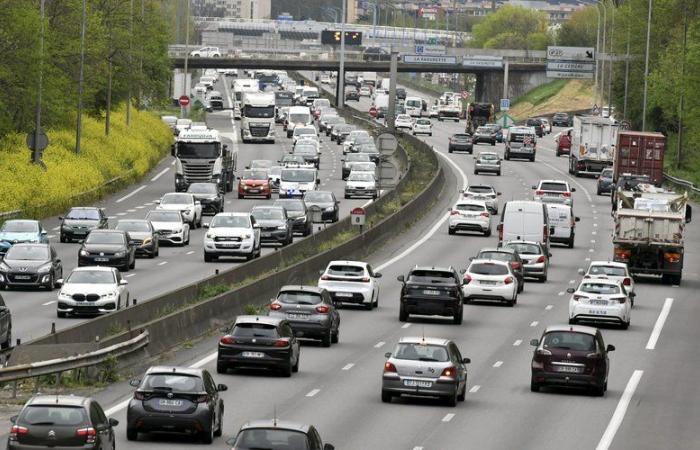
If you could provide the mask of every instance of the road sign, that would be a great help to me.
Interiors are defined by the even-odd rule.
[[[500,99],[500,110],[503,111],[508,111],[510,106],[510,99],[504,98],[502,99]]]
[[[467,91],[462,91],[461,94],[462,99],[468,99],[469,95],[469,92]]]
[[[573,61],[548,61],[546,66],[547,70],[554,71],[594,71],[594,63],[581,62]]]
[[[29,149],[33,151],[37,150],[37,151],[41,152],[47,148],[49,142],[48,137],[43,130],[39,130],[38,137],[38,142],[37,137],[36,131],[33,131],[28,134],[26,138],[26,144]]]
[[[508,128],[515,125],[515,123],[514,119],[507,114],[506,114],[496,121],[496,122],[504,128]]]
[[[593,47],[575,47],[549,46],[547,50],[547,61],[546,74],[548,78],[581,79],[592,79],[594,74],[595,54]]]
[[[547,70],[545,75],[549,78],[574,79],[593,79],[594,72],[586,72],[564,71],[553,71]]]
[[[478,55],[480,56],[467,56],[463,58],[462,62],[462,66],[468,67],[483,68],[503,68],[503,57],[498,57],[484,56]]]
[[[403,55],[403,62],[406,63],[429,64],[457,64],[456,56],[442,56],[420,55]]]
[[[179,105],[182,107],[186,107],[190,104],[190,100],[188,96],[186,95],[182,95],[179,99]]]
[[[595,59],[595,52],[593,47],[575,47],[553,46],[548,46],[547,51],[547,59],[557,61],[586,61],[593,62]]]
[[[398,146],[398,142],[395,136],[391,134],[387,133],[383,133],[377,137],[377,147],[381,155],[388,156],[392,155],[396,150]]]
[[[446,51],[446,47],[442,45],[418,44],[415,47],[415,53],[418,55],[445,55]]]
[[[357,207],[351,210],[351,224],[361,226],[365,225],[366,219],[366,213],[363,207]]]
[[[374,118],[378,117],[377,116],[377,109],[375,106],[371,106],[369,109],[369,115]]]

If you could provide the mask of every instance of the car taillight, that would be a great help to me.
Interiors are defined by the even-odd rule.
[[[397,370],[394,364],[390,362],[386,362],[384,366],[384,373],[397,373]]]
[[[680,261],[681,255],[680,253],[674,252],[665,252],[664,255],[664,259],[669,263],[677,263]]]
[[[361,281],[364,282],[370,282],[370,277],[363,277]]]
[[[326,281],[331,279],[331,277],[327,275],[322,275],[321,277],[321,281],[322,280]]]
[[[26,427],[21,426],[17,425],[13,425],[11,428],[11,432],[9,438],[10,441],[16,441],[19,435],[26,435],[29,433],[29,429]]]
[[[283,339],[280,339],[276,340],[273,346],[276,347],[287,347],[289,344],[289,339],[285,339],[287,338]]]
[[[520,262],[510,262],[511,268],[514,269],[521,269],[522,266]]]
[[[282,307],[283,306],[278,303],[274,302],[270,304],[270,309],[276,311],[281,309]]]
[[[486,217],[486,218],[490,217],[490,214],[487,212],[483,212],[479,215],[482,217]]]
[[[456,368],[454,367],[447,367],[442,371],[441,376],[448,377],[455,377],[456,373]]]
[[[503,224],[498,224],[497,226],[498,234],[498,238],[499,242],[503,240]]]
[[[460,215],[460,212],[457,210],[452,210],[450,214],[453,215]]]
[[[615,248],[614,251],[614,258],[617,260],[627,260],[630,258],[631,254],[631,250],[620,248]]]
[[[613,299],[616,300],[618,303],[623,304],[626,302],[626,297],[620,297]]]
[[[134,394],[134,399],[137,400],[145,400],[145,394],[141,392],[136,391]]]
[[[229,335],[225,335],[220,339],[220,343],[222,344],[231,345],[236,343],[236,341],[233,337]]]
[[[505,284],[508,285],[512,283],[513,283],[513,278],[510,276],[509,276],[505,278],[504,281]]]
[[[538,190],[536,190],[535,193],[535,195],[540,196],[544,195],[544,191]]]
[[[472,277],[468,274],[465,274],[463,278],[463,282],[464,284],[468,284],[472,281]]]
[[[545,241],[548,240],[549,236],[549,226],[545,224],[544,226],[543,224],[543,235],[545,239]]]
[[[205,403],[209,401],[209,396],[207,395],[199,395],[195,400],[196,403]]]
[[[569,197],[571,196],[571,192],[564,192],[561,194],[565,197]]]
[[[92,427],[84,427],[86,428],[81,428],[76,431],[76,435],[79,437],[84,437],[86,443],[94,443],[96,439],[96,434],[97,436],[96,430]]]
[[[545,261],[545,257],[546,256],[542,255],[541,256],[540,255],[536,261],[536,263],[544,263]]]
[[[623,281],[623,285],[626,286],[630,286],[631,284],[631,279],[628,277],[626,277]]]
[[[318,313],[325,314],[329,313],[330,309],[329,306],[325,305],[320,305],[315,308]]]

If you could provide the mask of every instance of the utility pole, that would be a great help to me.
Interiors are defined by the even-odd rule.
[[[35,164],[43,165],[41,158],[41,150],[38,150],[40,138],[43,133],[41,127],[42,101],[43,79],[44,44],[45,26],[45,0],[40,0],[40,55],[37,92],[36,117],[35,122],[34,138],[35,146],[32,157]]]
[[[185,90],[184,95],[190,96],[190,92],[188,84],[188,60],[190,51],[189,50],[189,29],[190,7],[190,0],[186,0],[186,10],[184,15],[185,25],[185,48],[184,71],[184,81],[183,85]],[[181,118],[187,117],[187,107],[181,107]]]
[[[598,6],[601,2],[598,2],[595,7],[597,13],[598,19],[597,23],[596,44],[595,72],[594,89],[594,102],[597,106],[597,97],[599,84],[600,50],[600,38],[601,16]]]
[[[344,100],[345,58],[345,29],[347,0],[342,0],[341,23],[341,36],[340,55],[338,79],[338,86],[337,105],[339,109],[343,109],[344,105]]]
[[[627,2],[629,10],[628,15],[627,39],[626,46],[625,73],[624,89],[623,112],[623,118],[628,119],[627,113],[628,97],[629,66],[630,62],[630,49],[631,27],[631,2]]]
[[[611,58],[609,66],[608,89],[608,114],[610,118],[612,115],[612,82],[614,63]],[[613,53],[615,22],[615,8],[614,4],[612,9],[611,24],[611,30],[609,52],[609,56],[612,58]]]
[[[642,131],[646,131],[646,121],[647,99],[648,83],[649,61],[650,40],[652,12],[653,0],[648,0],[648,13],[647,28],[646,43],[645,60],[644,77],[643,100],[642,123]]]
[[[83,100],[82,100],[84,89],[84,74],[85,52],[86,17],[86,0],[82,0],[82,7],[81,31],[80,40],[80,60],[79,71],[78,94],[77,116],[75,153],[80,155],[81,149],[82,119]]]
[[[605,59],[602,59],[601,66],[601,81],[599,86],[600,92],[600,103],[601,109],[604,102],[605,75],[606,71],[605,68],[606,66]],[[604,0],[600,3],[603,7],[603,23],[602,48],[605,52],[606,44],[607,15],[607,7]]]
[[[142,108],[143,94],[143,56],[144,50],[143,39],[140,39],[141,44],[139,58],[139,78],[137,107],[139,110]],[[142,31],[145,27],[145,0],[141,0],[141,23]]]
[[[684,30],[681,61],[681,75],[679,105],[678,134],[677,152],[676,163],[676,168],[680,169],[682,162],[683,128],[684,103],[685,85],[686,82],[685,77],[686,53],[687,43],[688,21],[688,15],[686,1],[684,0],[683,5],[684,24],[682,29]]]
[[[130,0],[129,25],[129,47],[128,68],[127,72],[128,78],[128,86],[126,110],[126,122],[127,128],[131,123],[131,109],[132,89],[133,79],[132,75],[133,57],[133,43],[134,21],[134,0]]]

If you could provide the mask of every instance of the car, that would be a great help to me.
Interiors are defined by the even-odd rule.
[[[359,101],[360,99],[360,95],[359,91],[355,88],[351,88],[347,88],[345,91],[345,100],[348,101]]]
[[[331,131],[333,126],[338,124],[345,123],[345,119],[336,115],[332,115],[327,117],[323,118],[319,121],[319,132],[323,132],[326,136],[330,136]]]
[[[0,289],[21,287],[43,287],[50,291],[57,287],[56,281],[63,278],[63,266],[55,250],[49,243],[19,243],[13,245],[5,255],[4,259],[0,260]]]
[[[597,179],[596,186],[596,191],[597,195],[602,195],[608,193],[612,193],[614,187],[613,174],[613,168],[606,168],[602,170]]]
[[[504,261],[510,265],[511,269],[517,280],[518,293],[523,292],[525,283],[523,265],[524,267],[524,262],[518,253],[516,249],[504,247],[500,247],[496,248],[484,248],[479,251],[475,257],[470,258],[470,260],[476,260],[474,259],[485,260]]]
[[[399,321],[404,322],[409,320],[411,314],[438,316],[452,316],[454,324],[461,325],[463,318],[463,297],[460,289],[461,283],[460,278],[455,270],[451,267],[428,267],[416,266],[405,276],[400,274],[397,279],[402,285],[400,299]]]
[[[434,105],[430,107],[428,111],[428,117],[431,118],[438,118],[439,116],[439,109],[437,105]]]
[[[320,77],[320,83],[323,84],[331,84],[331,79],[330,75],[326,74],[325,74]]]
[[[554,139],[556,144],[556,148],[555,155],[558,157],[564,154],[569,155],[571,154],[571,149],[573,128],[569,128],[560,132],[556,134]]]
[[[390,53],[385,49],[381,47],[366,47],[362,54],[364,61],[390,61],[391,57]]]
[[[30,398],[22,408],[19,414],[9,418],[12,425],[8,439],[7,450],[15,450],[45,448],[77,448],[89,450],[115,449],[116,438],[114,428],[120,423],[115,419],[106,417],[105,412],[97,401],[89,397],[70,395],[52,395],[38,394]]]
[[[572,193],[576,191],[576,189],[570,186],[568,182],[563,180],[541,180],[537,185],[533,185],[532,188],[535,192],[533,196],[533,200],[540,201],[546,203],[562,203],[573,208],[573,200]]]
[[[328,125],[328,121],[335,122],[340,118],[335,110],[325,110],[320,116],[318,120],[318,126],[319,134],[324,133],[326,128]]]
[[[304,192],[316,190],[320,182],[317,171],[314,167],[306,168],[286,168],[281,171],[280,179],[279,198],[286,198],[303,197]]]
[[[502,194],[496,191],[491,185],[469,185],[466,189],[461,191],[463,199],[478,200],[484,202],[489,212],[493,215],[497,214],[499,210],[498,196]]]
[[[235,437],[228,440],[227,444],[231,445],[233,449],[270,449],[285,448],[294,449],[335,450],[334,446],[328,443],[324,444],[315,426],[280,420],[276,418],[271,420],[258,420],[247,422],[243,425]]]
[[[584,278],[576,288],[568,288],[567,292],[571,295],[569,302],[569,323],[574,324],[582,322],[595,322],[620,325],[622,329],[628,329],[631,322],[631,300],[636,294],[627,292],[625,288],[619,280],[598,277],[596,278]]]
[[[251,170],[253,169],[266,170],[273,166],[274,162],[271,160],[261,159],[257,159],[259,160],[252,160],[249,165],[244,168],[247,169]]]
[[[311,213],[303,199],[304,198],[290,198],[288,199],[279,199],[274,202],[272,206],[279,207],[283,207],[286,211],[288,217],[293,220],[293,224],[292,228],[293,232],[301,233],[304,236],[308,236],[312,234],[313,230],[313,223]]]
[[[159,256],[159,239],[158,234],[150,221],[138,219],[120,219],[115,226],[116,230],[124,231],[128,233],[131,242],[135,247],[136,256],[146,256],[152,258]]]
[[[346,180],[344,191],[344,198],[347,199],[354,197],[369,197],[375,199],[379,196],[376,177],[373,174],[365,172],[353,172],[351,171]]]
[[[319,271],[321,275],[317,284],[319,288],[323,288],[328,291],[334,302],[339,305],[349,304],[362,305],[368,310],[378,307],[379,301],[379,286],[377,280],[382,277],[381,273],[373,271],[371,265],[365,262],[341,260],[343,261],[331,261],[325,270]]]
[[[536,135],[538,136],[536,137],[543,137],[545,133],[544,129],[544,125],[540,118],[528,118],[526,122],[526,126],[529,127],[533,127]]]
[[[296,144],[296,141],[302,136],[306,135],[317,136],[317,132],[316,128],[312,125],[299,125],[294,128],[292,135],[292,140],[293,144]]]
[[[471,154],[473,153],[473,147],[472,136],[467,133],[456,133],[449,137],[448,146],[448,152],[452,153],[455,151],[465,151]]]
[[[0,349],[6,349],[10,347],[12,343],[12,318],[10,310],[3,299],[2,295],[0,295],[0,336],[2,336],[0,339]]]
[[[298,141],[297,145],[294,146],[293,154],[302,156],[307,164],[313,165],[314,167],[319,168],[320,164],[320,157],[321,155],[316,144],[307,144],[306,141]]]
[[[427,134],[432,137],[432,125],[429,119],[422,118],[418,118],[414,123],[412,130],[412,133],[414,136],[418,134]]]
[[[405,88],[397,87],[396,90],[396,98],[400,100],[405,100],[407,96],[407,93]]]
[[[501,159],[497,153],[493,152],[479,152],[479,154],[473,158],[475,159],[474,166],[474,175],[484,172],[490,173],[494,173],[498,176],[502,175],[501,174]]]
[[[573,211],[571,207],[563,204],[553,203],[547,203],[548,219],[548,223],[550,227],[549,241],[552,243],[560,243],[565,244],[570,248],[574,248],[575,238],[575,233],[576,223],[580,221],[579,217],[574,216]]]
[[[553,115],[552,120],[552,125],[554,126],[567,127],[571,126],[572,123],[568,113],[562,112],[558,112]]]
[[[249,260],[259,257],[261,253],[261,231],[256,226],[256,221],[250,213],[231,213],[220,213],[213,217],[209,224],[203,225],[208,229],[203,240],[203,257],[205,262],[211,262],[223,256],[242,256]]]
[[[545,134],[550,134],[552,131],[552,126],[547,118],[539,118],[540,122],[541,121],[543,128]]]
[[[302,155],[286,154],[282,158],[279,162],[283,168],[313,168],[315,167],[313,163],[308,163]],[[281,171],[280,173],[280,180],[281,178]]]
[[[514,306],[517,302],[517,297],[519,290],[518,279],[509,263],[505,261],[486,259],[473,259],[463,275],[462,293],[465,303],[469,303],[473,300],[477,299],[482,300],[493,300],[504,302],[509,306]]]
[[[104,208],[90,207],[72,207],[65,216],[59,216],[60,224],[60,230],[59,237],[61,243],[71,242],[84,239],[92,229],[108,229],[108,219]]]
[[[544,247],[541,243],[532,241],[508,241],[503,244],[503,247],[512,249],[517,251],[522,260],[523,273],[524,277],[536,278],[541,282],[546,282],[548,277],[549,259],[552,255]]]
[[[158,238],[159,244],[166,243],[178,245],[182,246],[189,245],[190,239],[190,229],[189,224],[185,222],[180,213],[176,211],[158,210],[152,210],[147,213],[146,220],[150,221],[155,231]]]
[[[359,144],[354,146],[353,150],[359,153],[367,154],[371,162],[375,163],[375,165],[379,165],[381,159],[382,159],[381,155],[379,151],[374,143],[368,143],[366,144]]]
[[[179,211],[182,215],[184,220],[189,223],[191,228],[194,229],[202,226],[202,206],[200,202],[196,200],[194,194],[188,193],[178,193],[176,192],[164,194],[159,201],[157,201],[158,206],[155,209],[160,210]]]
[[[333,223],[337,222],[339,219],[339,202],[332,191],[309,191],[304,194],[304,201],[309,210],[313,207],[317,207],[321,210],[320,222],[325,222],[329,221]]]
[[[598,329],[592,327],[576,325],[554,325],[546,328],[540,339],[534,339],[529,342],[535,348],[531,364],[531,383],[530,388],[532,392],[539,392],[542,387],[549,386],[572,388],[580,388],[591,390],[595,396],[603,396],[607,390],[607,386],[609,371],[609,361],[608,354],[616,349],[613,345],[605,345],[602,334]]]
[[[0,227],[0,259],[3,257],[11,246],[18,243],[49,243],[47,230],[44,230],[40,222],[35,220],[7,220]]]
[[[347,148],[344,148],[344,155],[346,154],[355,153],[359,152],[359,148],[366,145],[376,147],[374,140],[372,137],[365,135],[356,136],[352,141]]]
[[[369,139],[374,142],[371,138],[368,131],[356,129],[349,132],[347,136],[343,142],[343,154],[346,154],[350,152],[355,142],[362,138],[363,140]]]
[[[330,347],[332,343],[338,343],[339,337],[340,316],[331,295],[326,289],[314,286],[288,285],[281,288],[276,297],[270,304],[269,317],[285,319],[289,322],[294,333],[299,337],[320,340],[323,347]]]
[[[536,158],[537,149],[536,134],[533,128],[520,126],[521,127],[509,127],[505,141],[504,159],[509,160],[512,158],[522,158],[534,162]]]
[[[635,284],[633,276],[630,273],[627,264],[625,263],[609,261],[591,261],[586,271],[581,268],[578,272],[585,279],[596,279],[600,278],[613,280],[621,282],[624,288],[627,293],[635,293]],[[635,296],[631,296],[630,303],[632,307],[634,306]]]
[[[251,211],[251,215],[254,219],[256,224],[260,229],[260,243],[273,243],[285,246],[293,242],[293,219],[289,218],[286,211],[283,207],[265,206],[255,206]]]
[[[334,126],[332,130],[330,135],[332,141],[335,141],[338,145],[342,144],[346,136],[353,130],[358,128],[354,125],[345,123],[341,123]]]
[[[357,163],[370,162],[369,154],[365,153],[348,153],[345,157],[341,159],[342,165],[342,173],[341,171],[342,180],[346,180],[352,170],[353,166]]]
[[[213,58],[217,58],[221,57],[221,50],[217,47],[203,47],[201,48],[190,52],[190,56],[195,57]]]
[[[452,407],[456,406],[458,402],[465,400],[468,382],[466,365],[471,362],[469,358],[463,357],[456,344],[448,339],[420,336],[422,337],[404,337],[400,339],[393,351],[385,354],[387,360],[384,365],[382,380],[381,396],[382,402],[390,403],[395,396],[400,397],[401,395],[437,397]]]
[[[116,267],[125,272],[135,268],[135,244],[133,244],[128,233],[120,230],[94,230],[89,233],[87,237],[83,242],[78,253],[78,267],[87,266],[107,266]]]
[[[218,344],[216,369],[218,374],[224,374],[231,370],[241,368],[264,369],[278,371],[284,376],[288,377],[299,370],[300,352],[300,345],[288,320],[284,318],[256,315],[239,315],[231,325],[222,329],[223,335],[220,339]]]
[[[491,235],[491,216],[484,201],[477,200],[461,199],[449,210],[450,214],[448,220],[448,234],[453,235],[460,231],[474,231],[479,232],[488,237]]]
[[[128,441],[137,441],[140,433],[165,432],[188,432],[196,435],[206,444],[212,443],[215,437],[222,435],[224,419],[224,402],[219,393],[229,389],[223,384],[216,384],[212,376],[206,369],[169,366],[156,366],[148,368],[142,379],[130,379],[130,384],[137,388],[127,407],[126,418],[127,423],[126,436]]]
[[[376,177],[377,177],[377,165],[373,162],[358,162],[353,164],[352,168],[352,172],[361,173],[368,173]]]
[[[396,117],[394,125],[396,129],[400,129],[402,128],[411,130],[413,126],[413,120],[410,115],[404,114],[400,114]]]
[[[372,90],[370,86],[361,86],[359,90],[359,96],[362,97],[370,97],[372,94]]]
[[[490,127],[485,126],[481,126],[476,129],[473,136],[472,140],[474,144],[482,143],[487,143],[492,145],[492,146],[496,144],[496,130]]]
[[[66,279],[57,280],[60,290],[57,296],[57,307],[56,312],[58,318],[64,318],[70,315],[97,315],[113,312],[127,306],[129,302],[130,296],[127,286],[128,282],[116,268],[93,266],[89,267],[80,267],[73,269]]]
[[[272,195],[272,190],[267,169],[250,169],[243,171],[239,178],[238,189],[238,199],[243,199],[252,196],[270,199]]]

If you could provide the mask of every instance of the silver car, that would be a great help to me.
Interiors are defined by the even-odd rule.
[[[540,243],[532,241],[508,241],[503,246],[517,251],[523,261],[523,265],[524,277],[536,278],[541,282],[547,282],[549,259],[552,256]]]
[[[441,338],[419,337],[403,337],[392,352],[386,354],[387,359],[383,370],[381,398],[383,402],[391,402],[393,397],[403,395],[437,397],[445,400],[449,406],[456,406],[458,401],[464,401],[467,388],[467,373],[466,364],[470,363],[470,358],[463,358],[457,346],[453,341]]]
[[[474,168],[474,174],[478,174],[484,172],[490,173],[494,173],[499,176],[501,175],[501,160],[498,154],[494,152],[481,152],[476,156],[474,157],[475,161]]]

